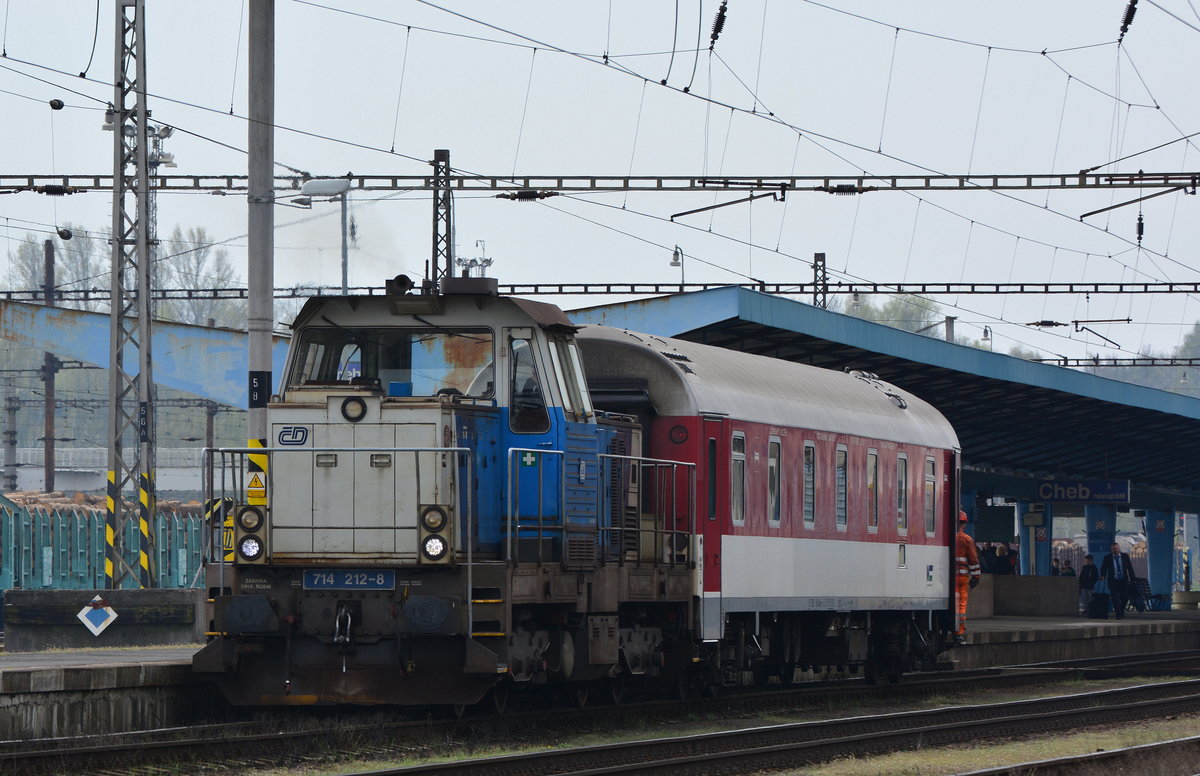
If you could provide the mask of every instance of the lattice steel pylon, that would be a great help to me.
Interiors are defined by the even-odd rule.
[[[142,588],[155,586],[153,518],[155,508],[154,465],[154,396],[151,350],[151,264],[149,248],[149,173],[147,123],[144,0],[116,0],[115,92],[113,105],[114,163],[108,439],[108,476],[105,571],[107,588],[118,588],[131,576]],[[138,526],[138,560],[130,562],[126,540],[130,523]],[[128,370],[125,363],[126,349],[137,351],[137,371]]]
[[[433,237],[431,279],[434,288],[438,287],[443,279],[454,271],[454,244],[452,191],[450,184],[451,170],[449,162],[449,150],[438,149],[434,151],[432,187],[433,191]]]

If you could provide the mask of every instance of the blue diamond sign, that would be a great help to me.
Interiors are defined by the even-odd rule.
[[[104,600],[101,596],[97,595],[77,614],[78,619],[91,631],[94,636],[98,636],[113,622],[117,619],[118,615]]]

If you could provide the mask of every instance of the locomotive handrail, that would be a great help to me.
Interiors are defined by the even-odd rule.
[[[508,500],[506,515],[509,526],[506,553],[506,561],[510,563],[518,562],[513,553],[514,536],[520,532],[519,502],[516,498],[519,494],[519,485],[513,476],[513,462],[521,454],[556,455],[562,458],[559,474],[559,497],[560,509],[565,510],[566,494],[565,452],[560,450],[552,450],[544,448],[515,448],[509,448],[507,464]],[[537,476],[538,481],[537,516],[538,525],[537,530],[538,563],[541,563],[542,529],[544,520],[542,495],[543,491],[543,469],[539,464]],[[565,531],[565,519],[561,530]]]
[[[203,448],[202,453],[208,466],[212,466],[213,455],[222,455],[221,478],[222,499],[227,491],[225,487],[226,470],[241,477],[234,476],[234,492],[245,492],[236,482],[244,477],[241,463],[236,466],[224,466],[225,456],[240,456],[243,462],[249,454],[296,453],[335,452],[357,453],[368,452],[453,454],[462,456],[465,461],[466,477],[460,481],[468,486],[461,489],[465,492],[465,509],[466,563],[467,590],[473,589],[473,556],[474,518],[472,490],[469,484],[474,482],[472,449],[465,447],[387,447],[383,446],[343,447],[288,446],[276,447]],[[223,545],[219,557],[218,586],[224,588],[224,568],[226,563]],[[467,595],[467,634],[473,627],[473,596]],[[215,487],[210,478],[206,478],[206,502],[215,496],[209,489]],[[273,491],[273,467],[268,465],[266,473],[269,485]],[[210,529],[210,545],[212,533]]]
[[[616,454],[600,453],[597,458],[604,460],[628,461],[637,464],[639,468],[650,468],[661,470],[669,467],[672,471],[669,500],[671,508],[668,513],[667,506],[663,504],[663,519],[669,513],[673,514],[677,512],[677,478],[673,472],[681,466],[687,473],[686,489],[688,502],[686,508],[689,543],[690,548],[690,538],[695,535],[695,517],[696,499],[695,492],[696,464],[692,462]],[[659,537],[667,535],[674,536],[681,532],[675,527],[668,531],[665,526],[660,529],[656,521],[653,533],[657,547]],[[622,526],[615,529],[622,537],[626,529]],[[668,565],[675,565],[673,551]],[[639,526],[635,531],[639,537],[643,529]],[[623,554],[618,556],[620,562],[624,562]],[[644,492],[639,490],[639,503]]]

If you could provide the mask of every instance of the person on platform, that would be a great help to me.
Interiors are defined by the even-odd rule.
[[[1050,576],[1060,576],[1061,572],[1059,562],[1057,558],[1051,558],[1051,565],[1049,573]]]
[[[994,552],[994,556],[991,561],[991,573],[998,575],[1007,575],[1012,573],[1008,547],[1006,543],[997,543]]]
[[[1090,554],[1086,554],[1084,560],[1084,564],[1080,569],[1078,577],[1079,593],[1079,608],[1082,615],[1087,615],[1090,601],[1096,584],[1099,578],[1098,569],[1094,564],[1094,557]]]
[[[960,645],[965,643],[966,622],[969,590],[979,584],[981,572],[978,554],[974,541],[965,531],[968,518],[965,512],[960,510],[958,517],[958,529],[955,546],[957,616],[955,642]]]
[[[1060,573],[1061,576],[1070,577],[1076,577],[1076,572],[1072,565],[1071,561],[1068,559],[1064,559],[1061,566]]]
[[[1104,557],[1099,570],[1099,576],[1107,582],[1113,606],[1115,617],[1119,619],[1123,618],[1133,582],[1135,577],[1129,554],[1120,551],[1120,545],[1114,541],[1111,545],[1109,554]]]

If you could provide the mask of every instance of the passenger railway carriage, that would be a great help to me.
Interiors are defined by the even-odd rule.
[[[839,372],[600,326],[576,327],[553,305],[496,295],[494,280],[445,280],[441,293],[413,293],[397,278],[385,296],[313,298],[297,317],[286,373],[269,409],[271,435],[262,448],[213,453],[214,514],[225,516],[226,549],[209,563],[210,642],[194,659],[195,670],[212,674],[233,703],[252,705],[330,703],[467,704],[537,685],[561,686],[581,699],[599,687],[617,697],[625,683],[658,683],[680,692],[778,677],[788,683],[802,666],[862,666],[870,677],[934,658],[941,647],[952,593],[950,555],[956,499],[957,440],[948,422],[927,403],[868,374]]]

